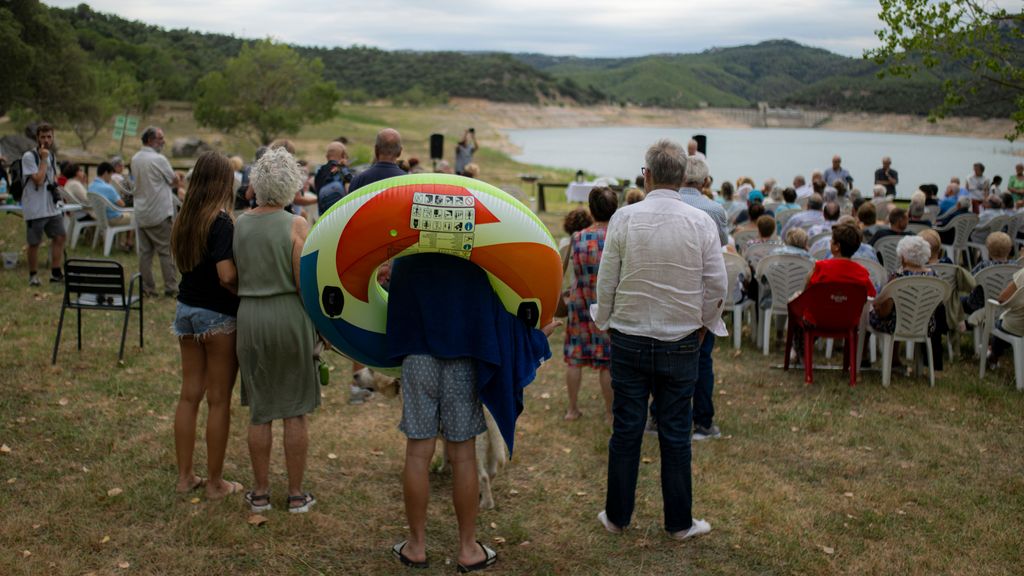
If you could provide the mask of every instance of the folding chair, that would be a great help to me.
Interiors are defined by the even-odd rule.
[[[64,267],[64,294],[51,363],[55,365],[60,343],[65,312],[68,308],[77,310],[77,345],[79,352],[82,348],[81,311],[86,310],[115,311],[124,313],[119,355],[119,361],[123,359],[127,329],[131,310],[137,310],[139,317],[139,347],[143,348],[143,294],[141,290],[141,276],[138,272],[132,276],[126,292],[125,280],[123,267],[113,260],[71,258],[66,261]],[[140,285],[136,296],[135,293],[137,281]]]

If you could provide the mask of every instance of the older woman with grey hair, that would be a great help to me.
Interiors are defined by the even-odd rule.
[[[919,236],[904,236],[897,245],[897,253],[901,260],[901,267],[891,276],[890,281],[898,278],[912,276],[938,276],[928,265],[931,255],[931,247],[925,239]],[[873,308],[869,314],[869,322],[874,329],[891,334],[896,328],[896,310],[892,298],[878,298],[873,302]],[[942,332],[945,331],[945,307],[940,305],[929,322],[929,333],[935,358],[934,366],[936,371],[942,371],[942,349],[940,340]]]
[[[307,415],[320,405],[320,384],[314,361],[315,330],[303,307],[299,292],[300,255],[309,227],[305,219],[283,210],[293,199],[305,176],[295,159],[284,147],[269,149],[251,169],[250,179],[258,207],[239,217],[235,226],[234,257],[238,272],[238,295],[240,299],[237,321],[237,351],[242,384],[241,388],[242,404],[250,407],[248,442],[254,477],[253,490],[246,494],[246,501],[254,513],[271,509],[269,478],[272,441],[272,421],[283,420],[285,460],[288,477],[287,507],[290,512],[306,512],[316,501],[312,494],[302,490],[308,447]]]

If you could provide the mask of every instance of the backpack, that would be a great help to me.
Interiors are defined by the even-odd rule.
[[[25,176],[23,173],[22,160],[20,156],[11,163],[9,171],[10,180],[9,189],[9,193],[17,204],[21,202],[24,190]],[[37,163],[39,160],[38,152],[32,151]]]
[[[346,166],[341,166],[337,172],[331,173],[331,166],[337,162],[332,161],[321,167],[315,180],[316,186],[317,202],[319,214],[322,215],[339,200],[346,196],[345,184],[351,181],[354,173]]]

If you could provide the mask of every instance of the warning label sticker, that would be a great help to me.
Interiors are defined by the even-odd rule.
[[[410,227],[421,232],[418,246],[444,252],[470,252],[474,244],[475,212],[475,198],[471,196],[427,193],[414,193],[413,203],[410,219]],[[455,254],[465,256],[466,254]]]

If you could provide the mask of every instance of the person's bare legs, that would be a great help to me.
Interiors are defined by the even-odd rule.
[[[257,495],[264,495],[269,494],[269,472],[272,443],[272,423],[262,424],[250,424],[248,432],[248,444],[254,477],[253,493]]]
[[[610,369],[598,369],[601,390],[605,405],[605,417],[608,425],[612,425],[613,418],[612,413],[612,407],[614,394],[612,389],[611,374]]]
[[[458,524],[459,542],[458,562],[464,565],[472,565],[484,560],[486,554],[476,540],[476,520],[479,508],[479,492],[475,446],[476,437],[462,442],[447,442],[447,449],[452,468],[453,482],[453,500]]]
[[[205,376],[208,411],[206,436],[208,477],[206,488],[207,497],[213,499],[220,498],[232,492],[233,484],[223,480],[223,468],[230,429],[230,402],[238,368],[236,353],[236,336],[233,332],[228,334],[218,334],[207,337],[203,343],[206,353],[206,365]]]
[[[429,499],[429,467],[435,450],[436,438],[414,439],[408,438],[407,442],[405,462],[403,470],[403,492],[405,508],[410,531],[410,537],[401,552],[411,561],[421,562],[426,560],[425,533],[427,510]]]
[[[175,414],[174,427],[175,448],[178,471],[178,478],[176,488],[177,492],[186,492],[194,488],[201,480],[193,471],[193,457],[196,432],[196,424],[198,408],[205,392],[204,374],[206,366],[206,356],[203,346],[192,336],[179,337],[182,362],[182,386]]]
[[[62,264],[63,253],[66,237],[67,236],[61,235],[62,236],[57,236],[51,239],[50,248],[50,268],[60,268]]]
[[[578,419],[581,415],[578,405],[578,397],[582,379],[582,367],[567,365],[565,373],[565,379],[567,388],[569,404],[564,419],[570,421]]]
[[[288,478],[288,496],[303,495],[302,486],[307,459],[308,447],[308,425],[306,415],[284,419],[284,447],[286,467]]]

